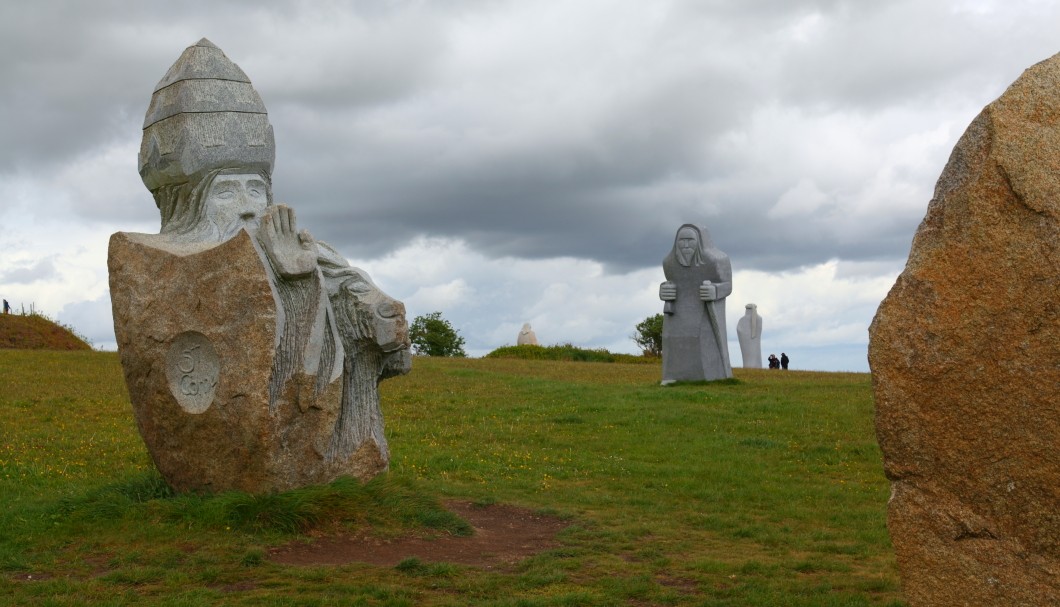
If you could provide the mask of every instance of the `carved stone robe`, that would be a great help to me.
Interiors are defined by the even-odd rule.
[[[732,272],[729,257],[710,244],[708,235],[704,229],[694,226],[682,226],[695,228],[700,234],[700,249],[698,259],[689,260],[688,266],[683,263],[676,246],[663,261],[664,277],[677,286],[677,299],[665,307],[662,338],[663,342],[663,382],[715,380],[733,377],[727,347],[725,316],[725,299],[732,291]],[[702,302],[699,292],[700,285],[708,279],[717,288],[717,299],[712,302]]]

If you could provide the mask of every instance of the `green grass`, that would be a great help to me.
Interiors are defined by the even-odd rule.
[[[736,370],[738,382],[660,387],[658,365],[577,363],[514,359],[416,359],[413,374],[383,383],[383,405],[392,453],[391,474],[365,485],[347,481],[275,495],[175,496],[160,482],[135,429],[115,353],[0,351],[0,592],[4,605],[369,605],[595,606],[614,605],[776,606],[898,606],[898,579],[884,521],[888,490],[872,428],[871,382],[867,374]],[[337,529],[354,529],[392,536],[432,527],[462,534],[462,521],[437,509],[438,501],[450,498],[517,504],[571,519],[556,548],[525,560],[511,569],[486,569],[409,559],[396,566],[288,567],[270,562],[269,547]]]

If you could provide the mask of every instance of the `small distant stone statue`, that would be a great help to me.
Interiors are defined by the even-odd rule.
[[[176,490],[268,492],[327,482],[343,474],[366,480],[388,468],[389,455],[379,403],[378,381],[410,371],[409,338],[404,306],[381,291],[362,270],[350,266],[337,251],[298,228],[293,209],[273,202],[271,180],[275,151],[273,132],[262,100],[242,70],[205,38],[184,51],[155,89],[144,122],[138,169],[161,214],[160,234],[115,233],[111,238],[108,261],[116,338],[138,428],[159,471]]]
[[[684,223],[677,232],[672,250],[662,263],[666,281],[660,285],[660,298],[665,302],[662,338],[663,385],[679,381],[698,381],[731,378],[732,373],[727,346],[725,315],[725,299],[732,291],[732,272],[729,257],[715,247],[706,228]]]
[[[737,322],[737,332],[743,360],[743,368],[762,369],[761,337],[762,325],[762,317],[758,314],[756,304],[748,303],[745,307],[745,315]]]
[[[539,345],[536,335],[532,329],[530,323],[524,323],[519,333],[517,340],[517,345]]]

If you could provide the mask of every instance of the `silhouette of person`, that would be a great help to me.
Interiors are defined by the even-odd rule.
[[[5,314],[9,314],[11,309],[9,303],[5,298],[3,301],[3,313]]]
[[[787,370],[789,363],[789,358],[786,354],[782,352],[780,359],[780,365],[783,370]]]

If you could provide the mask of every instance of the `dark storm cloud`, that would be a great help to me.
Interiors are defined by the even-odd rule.
[[[914,103],[946,94],[978,73],[975,64],[957,50],[931,51],[931,28],[945,21],[938,7],[928,7],[934,19],[898,29],[910,14],[851,3],[756,3],[741,12],[701,9],[685,3],[666,16],[673,28],[659,46],[683,57],[698,29],[724,38],[715,50],[672,75],[626,84],[615,99],[593,100],[588,117],[564,115],[562,102],[550,117],[558,126],[552,136],[528,137],[524,145],[491,147],[459,130],[440,113],[436,122],[396,133],[384,126],[338,129],[331,142],[325,134],[288,142],[297,158],[318,158],[315,166],[300,164],[283,190],[297,194],[304,221],[323,237],[360,256],[401,246],[417,235],[453,236],[490,255],[540,258],[565,255],[595,259],[618,271],[651,265],[668,249],[674,227],[687,220],[708,224],[731,253],[752,269],[775,270],[804,266],[836,258],[866,260],[903,257],[930,193],[930,176],[909,211],[897,210],[884,220],[866,215],[873,227],[851,239],[849,227],[829,214],[769,219],[767,212],[799,177],[790,166],[762,166],[763,175],[735,191],[713,192],[716,180],[724,180],[727,158],[708,151],[717,139],[745,128],[755,107],[776,101],[871,115],[890,103]],[[763,48],[784,27],[794,31],[782,48],[761,50],[728,46],[734,32],[761,39]],[[627,68],[630,74],[665,72],[671,58],[661,51],[657,56],[636,58]],[[481,130],[509,124],[516,131],[525,115],[501,111],[497,122],[475,125]],[[976,43],[942,31],[943,47],[983,50]],[[957,16],[946,23],[969,30],[979,22]],[[323,142],[335,157],[323,159],[313,150]],[[571,87],[594,74],[569,73]],[[935,172],[940,170],[947,150],[938,151]],[[371,118],[355,114],[345,116],[350,124]],[[870,27],[876,18],[886,21],[877,31]],[[796,155],[785,162],[797,166],[801,160]]]
[[[780,269],[819,262],[834,257],[860,259],[894,252],[894,239],[908,239],[918,217],[905,217],[889,232],[857,242],[837,243],[824,217],[776,221],[764,217],[790,182],[763,174],[736,189],[712,194],[714,183],[725,178],[727,160],[711,149],[713,140],[731,128],[741,128],[748,119],[739,103],[749,95],[736,93],[748,86],[725,74],[705,75],[600,107],[590,123],[580,122],[569,130],[514,146],[495,146],[464,134],[438,129],[400,136],[357,125],[357,114],[329,122],[354,126],[317,133],[288,128],[293,135],[283,142],[283,115],[272,112],[281,144],[276,184],[278,196],[295,204],[305,225],[323,238],[359,257],[398,247],[419,235],[459,237],[488,255],[533,258],[572,256],[599,260],[617,272],[655,264],[668,251],[675,227],[686,221],[704,222],[719,234],[719,242],[751,268]],[[561,124],[568,118],[556,113],[552,119]],[[518,115],[499,120],[516,124]],[[331,154],[319,153],[322,141]],[[725,97],[711,94],[725,89]]]
[[[850,149],[808,150],[822,141],[840,140],[844,127],[828,127],[831,114],[858,117],[867,125],[866,149],[892,143],[873,123],[927,131],[932,120],[953,119],[952,141],[972,116],[946,116],[937,109],[943,99],[981,107],[1019,74],[998,66],[1025,65],[1049,55],[1045,34],[1013,51],[988,26],[1005,15],[976,13],[949,2],[688,2],[609,8],[593,4],[543,4],[544,18],[515,2],[420,3],[416,2],[238,3],[6,3],[0,10],[0,77],[10,84],[0,96],[0,174],[38,174],[109,144],[134,148],[151,90],[185,46],[206,35],[249,74],[268,105],[278,144],[276,195],[296,207],[302,224],[319,237],[358,257],[380,256],[424,235],[461,239],[483,254],[533,259],[568,256],[598,260],[615,272],[656,265],[669,248],[677,225],[687,221],[707,224],[722,247],[745,268],[781,271],[835,258],[863,261],[903,257],[951,143],[935,146],[922,173],[904,178],[902,162],[869,156],[857,166],[831,169],[819,158],[831,154],[842,165]],[[132,206],[141,220],[153,213],[148,194],[129,186],[118,196],[74,209],[87,219],[115,221]],[[809,177],[830,201],[791,215],[773,209],[787,192]],[[765,128],[756,123],[771,107],[795,120],[816,119],[819,131],[785,131],[783,119]],[[891,162],[890,180],[870,201],[861,183],[874,178],[872,162]],[[916,127],[902,127],[891,108],[920,106],[937,112]],[[114,175],[89,173],[75,180],[84,190],[106,191]]]
[[[401,2],[323,3],[311,10],[299,3],[275,2],[104,2],[64,2],[4,3],[0,9],[0,79],[6,83],[0,96],[0,135],[5,144],[0,150],[0,172],[60,164],[104,142],[129,138],[131,129],[139,130],[153,87],[184,48],[204,36],[213,39],[247,70],[252,66],[264,75],[276,74],[275,98],[280,101],[289,97],[312,100],[311,104],[353,105],[385,101],[408,93],[423,75],[434,49],[430,18],[400,19]],[[325,37],[312,35],[332,15],[345,15],[350,5],[359,12],[346,16],[348,30]],[[284,54],[283,50],[298,46],[316,51],[314,56]],[[389,20],[396,23],[378,29],[379,22]],[[335,46],[344,35],[348,40],[340,47]]]

